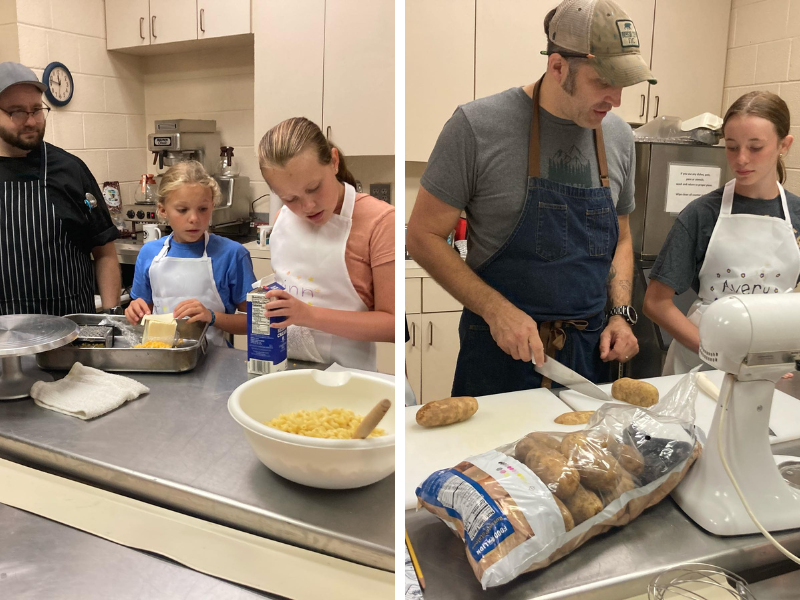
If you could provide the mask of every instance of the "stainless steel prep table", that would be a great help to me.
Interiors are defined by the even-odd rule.
[[[648,583],[660,572],[681,563],[702,562],[716,565],[735,572],[756,572],[771,565],[790,562],[761,535],[718,537],[705,532],[686,516],[669,496],[623,528],[617,528],[590,540],[579,549],[545,569],[522,575],[508,584],[483,591],[467,560],[463,542],[438,519],[424,509],[405,511],[405,525],[425,580],[424,600],[533,600],[552,600],[566,598],[573,600],[619,600],[646,593]],[[794,554],[800,553],[800,528],[773,535]],[[773,447],[773,453],[800,456],[800,440]],[[800,375],[796,374],[794,380],[779,382],[777,388],[796,397],[800,388]]]
[[[128,374],[151,388],[150,393],[98,419],[86,422],[37,407],[30,399],[0,402],[0,453],[14,460],[95,483],[101,487],[259,535],[388,571],[394,571],[394,475],[365,488],[337,491],[309,488],[283,479],[260,463],[245,439],[241,427],[228,415],[227,402],[230,392],[247,379],[244,351],[210,346],[208,354],[192,372],[177,374]],[[312,365],[294,363],[291,368],[307,368]]]
[[[92,598],[112,598],[116,600],[140,600],[144,598],[157,598],[161,600],[182,600],[188,598],[223,598],[231,600],[254,600],[277,597],[237,586],[149,554],[123,546],[21,510],[0,504],[0,530],[2,534],[0,546],[0,597],[17,600],[41,600],[47,598],[57,598],[61,600],[82,600]]]

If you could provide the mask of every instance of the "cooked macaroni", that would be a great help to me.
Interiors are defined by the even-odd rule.
[[[310,437],[341,439],[350,439],[363,419],[362,415],[356,415],[352,410],[339,408],[331,409],[324,407],[318,410],[307,411],[303,410],[291,413],[285,413],[263,424],[282,431]],[[386,436],[385,430],[377,428],[372,431],[368,437]]]
[[[169,343],[154,340],[150,340],[143,344],[140,343],[134,346],[134,348],[160,349],[163,348],[173,348],[172,344],[167,344]]]

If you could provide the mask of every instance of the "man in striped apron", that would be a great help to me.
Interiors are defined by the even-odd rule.
[[[60,315],[95,312],[95,276],[104,309],[117,307],[120,295],[120,270],[113,241],[118,235],[98,186],[91,173],[81,160],[63,150],[43,141],[49,108],[42,101],[44,86],[30,69],[18,63],[0,63],[0,314],[43,314]]]

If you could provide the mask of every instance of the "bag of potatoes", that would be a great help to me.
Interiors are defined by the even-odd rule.
[[[433,473],[416,489],[419,504],[441,519],[465,542],[467,558],[484,589],[506,583],[524,572],[543,568],[576,549],[589,539],[614,527],[624,526],[648,508],[661,501],[682,479],[702,450],[694,430],[694,403],[697,392],[693,373],[684,377],[662,401],[650,409],[607,403],[594,414],[584,430],[571,433],[532,432],[519,440],[465,460],[454,467]]]

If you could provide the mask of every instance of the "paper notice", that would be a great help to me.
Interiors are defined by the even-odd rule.
[[[714,166],[678,164],[671,163],[669,167],[666,205],[665,212],[677,214],[681,212],[691,201],[716,189],[720,186],[721,168]]]

